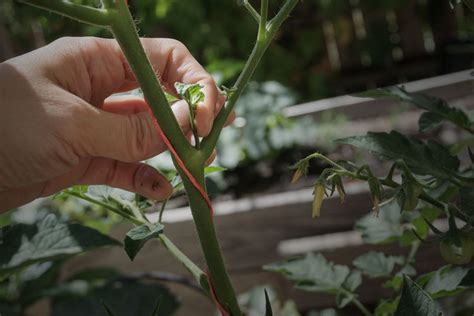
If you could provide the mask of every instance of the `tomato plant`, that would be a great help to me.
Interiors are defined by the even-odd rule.
[[[283,274],[303,290],[333,294],[340,309],[352,304],[364,315],[442,315],[434,299],[459,293],[472,287],[472,270],[464,267],[446,266],[428,274],[417,277],[414,265],[418,249],[426,242],[439,242],[441,255],[450,263],[460,265],[470,263],[473,254],[474,190],[473,161],[468,138],[449,148],[434,140],[425,142],[393,131],[389,133],[372,133],[340,139],[338,143],[370,151],[381,158],[393,162],[385,178],[377,176],[369,165],[358,165],[350,161],[335,161],[319,153],[314,153],[297,163],[294,182],[304,176],[312,159],[323,160],[328,166],[316,182],[314,192],[313,217],[324,216],[324,196],[338,192],[343,202],[345,197],[344,182],[346,178],[367,182],[377,217],[365,217],[355,224],[367,243],[397,242],[411,248],[406,256],[394,256],[372,251],[353,260],[353,267],[339,265],[329,261],[320,254],[308,254],[303,257],[267,265],[265,269]],[[170,98],[165,94],[140,42],[135,24],[125,0],[102,0],[99,8],[62,0],[21,0],[21,1],[110,31],[119,43],[135,75],[155,117],[157,131],[163,138],[172,156],[177,171],[169,175],[176,191],[182,188],[186,191],[207,267],[203,270],[191,260],[165,235],[161,215],[166,205],[164,201],[158,221],[151,222],[144,213],[149,202],[105,187],[76,186],[65,190],[58,198],[79,198],[127,220],[135,226],[126,234],[123,243],[126,252],[132,261],[149,239],[157,239],[189,271],[204,294],[222,315],[239,316],[243,313],[225,267],[214,226],[212,205],[205,188],[205,174],[216,170],[205,169],[205,162],[211,155],[226,121],[278,30],[297,4],[298,0],[286,0],[273,18],[269,19],[268,0],[261,0],[258,12],[248,0],[239,1],[255,20],[258,28],[255,44],[235,84],[230,88],[222,88],[227,99],[225,106],[218,115],[209,136],[199,138],[193,125],[196,106],[204,97],[200,86],[176,83],[176,91],[188,104],[194,143],[190,144],[182,132],[170,108]],[[52,297],[55,302],[52,315],[60,315],[71,305],[88,305],[87,314],[130,315],[125,299],[139,297],[144,303],[138,314],[143,315],[171,315],[178,305],[165,288],[143,282],[144,276],[136,276],[131,280],[116,271],[100,270],[83,272],[58,284],[58,264],[74,255],[100,247],[118,245],[117,241],[91,228],[65,222],[49,214],[37,222],[7,225],[0,229],[0,279],[12,280],[4,296],[17,305],[2,307],[1,315],[21,315],[24,307],[43,297]],[[428,131],[447,121],[470,134],[474,134],[472,116],[440,99],[409,93],[399,86],[366,92],[363,96],[398,99],[424,110],[419,122],[421,132]],[[358,299],[358,292],[364,278],[385,278],[384,285],[393,292],[391,297],[383,301],[372,311]],[[260,315],[299,315],[292,303],[277,304],[271,291],[257,290],[265,303]],[[91,295],[103,302],[103,306],[90,305],[85,298],[63,298],[71,293]],[[448,218],[449,230],[444,232],[435,227],[434,221],[440,217]],[[471,159],[470,165],[462,165],[458,155],[467,150]],[[463,228],[457,228],[456,220],[463,222]],[[251,310],[252,298],[245,305]],[[447,194],[436,195],[437,190]],[[152,291],[160,296],[150,295]]]

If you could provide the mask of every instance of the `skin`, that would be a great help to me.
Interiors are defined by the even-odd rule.
[[[114,93],[128,91],[137,87],[137,83],[116,41],[106,39],[82,38],[62,38],[42,48],[0,64],[0,212],[22,205],[36,198],[51,195],[74,184],[103,184],[135,192],[155,200],[162,200],[171,194],[172,188],[163,176],[153,168],[139,161],[155,156],[164,151],[166,147],[156,131],[145,100],[132,96],[110,97]],[[167,92],[174,94],[174,82],[197,83],[204,85],[205,100],[197,109],[195,122],[200,136],[206,136],[211,129],[213,120],[224,103],[212,78],[192,56],[183,44],[173,39],[143,39],[142,43],[153,66]],[[187,105],[181,100],[171,106],[184,134],[190,136]]]

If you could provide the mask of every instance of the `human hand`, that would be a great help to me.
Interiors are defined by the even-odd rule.
[[[155,169],[139,161],[155,156],[166,149],[154,126],[145,101],[136,97],[120,97],[108,98],[115,93],[130,90],[137,87],[137,83],[116,41],[96,38],[63,38],[35,51],[0,64],[0,211],[21,205],[38,197],[50,195],[74,184],[104,184],[135,192],[152,199],[164,199],[172,192],[171,185]],[[205,100],[196,113],[196,127],[200,136],[205,136],[209,133],[214,118],[224,103],[212,78],[192,56],[182,43],[169,39],[143,39],[142,43],[155,70],[160,75],[161,83],[168,92],[174,93],[174,82],[197,83],[204,85]],[[179,101],[171,107],[185,135],[190,135],[188,108],[184,101]]]

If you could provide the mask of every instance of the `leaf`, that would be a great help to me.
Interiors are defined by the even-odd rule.
[[[264,266],[264,270],[281,273],[291,280],[296,282],[296,286],[302,290],[320,292],[335,293],[340,289],[344,287],[346,281],[351,274],[350,270],[347,266],[337,265],[331,262],[329,262],[320,254],[309,253],[303,257],[280,262]]]
[[[430,293],[433,298],[439,298],[447,296],[451,296],[459,293],[465,290],[467,287],[462,285],[463,281],[468,274],[470,269],[465,268],[457,266],[453,267],[448,265],[428,274],[421,276],[418,283],[422,286],[424,283],[423,289],[429,293]]]
[[[338,314],[336,310],[331,308],[330,309],[326,309],[319,311],[310,311],[308,315],[309,316],[337,316]]]
[[[34,224],[20,224],[4,227],[0,229],[0,252],[2,255],[0,258],[0,276],[10,273],[35,263],[49,261],[55,259],[76,255],[99,247],[120,245],[119,242],[90,228],[77,224],[71,224],[59,222],[54,214],[49,214],[39,222]]]
[[[162,296],[160,296],[157,301],[153,312],[152,315],[153,316],[159,316],[160,307],[162,298],[160,297]]]
[[[264,290],[265,298],[265,316],[273,316],[273,313],[272,308],[268,294],[266,289]]]
[[[472,11],[474,11],[474,0],[463,0],[463,3]]]
[[[394,316],[440,316],[444,314],[437,308],[435,303],[428,293],[425,291],[417,284],[408,277],[404,276],[402,292],[398,306]]]
[[[378,218],[372,214],[369,214],[358,220],[355,225],[355,229],[361,233],[363,241],[370,244],[376,244],[393,242],[398,240],[403,234],[403,230],[400,224],[401,222],[401,217],[400,210],[396,202],[392,202],[382,206]]]
[[[24,315],[21,311],[21,310],[20,306],[16,306],[10,303],[2,302],[0,302],[0,315],[3,316],[24,316]]]
[[[294,302],[289,300],[283,305],[279,302],[276,296],[276,293],[272,287],[266,284],[259,286],[253,288],[249,291],[238,296],[239,304],[242,308],[246,316],[263,316],[268,310],[267,303],[270,303],[273,315],[286,316],[300,316]]]
[[[388,277],[390,276],[396,264],[402,265],[404,262],[404,258],[402,257],[386,256],[384,253],[371,251],[358,257],[353,261],[353,265],[357,268],[361,270],[363,273],[371,278]]]
[[[102,303],[101,301],[102,305],[106,312],[108,316],[115,316],[115,315],[107,305],[108,304],[104,304],[106,303],[102,301]]]
[[[212,174],[225,171],[229,169],[219,166],[206,166],[204,170],[204,175],[207,176],[211,174]]]
[[[147,241],[158,236],[163,232],[164,226],[159,223],[155,223],[150,229],[149,225],[144,224],[139,226],[135,227],[128,232],[124,240],[124,248],[129,258],[133,261],[135,257],[138,253],[143,247]]]
[[[427,132],[437,127],[443,123],[444,117],[438,114],[431,112],[424,112],[420,117],[418,123],[420,132]]]
[[[194,108],[196,107],[198,103],[203,102],[205,97],[203,92],[201,91],[204,87],[203,85],[199,84],[188,84],[177,82],[176,81],[175,86],[176,91],[188,104],[188,105]]]
[[[352,292],[353,292],[361,285],[362,281],[362,276],[361,271],[355,270],[353,270],[349,275],[344,282],[343,287],[344,288]]]
[[[460,109],[449,106],[445,100],[439,98],[417,93],[408,93],[405,89],[395,86],[391,87],[383,88],[364,94],[364,96],[375,97],[387,97],[396,99],[413,105],[421,109],[428,111],[421,116],[419,123],[421,131],[428,130],[438,125],[443,121],[449,121],[462,128],[469,129],[471,124],[468,115]]]
[[[466,186],[461,187],[459,191],[460,201],[460,209],[471,217],[474,217],[474,187],[472,186],[464,185]]]
[[[51,316],[104,316],[104,309],[101,302],[103,302],[118,316],[143,315],[152,315],[156,307],[157,297],[161,297],[160,304],[160,316],[171,316],[177,309],[179,304],[174,296],[170,293],[168,289],[158,284],[149,284],[133,281],[114,281],[98,288],[90,288],[88,292],[83,295],[72,295],[53,298]]]
[[[397,308],[399,302],[399,298],[397,298],[393,300],[382,300],[376,308],[374,312],[374,316],[385,316],[394,315],[395,312]]]
[[[457,157],[451,156],[447,148],[440,144],[433,141],[425,143],[413,138],[409,138],[393,130],[391,133],[376,133],[370,132],[365,136],[355,136],[337,140],[337,142],[365,149],[385,160],[395,161],[402,159],[413,172],[420,175],[429,175],[444,179],[449,179],[458,169],[459,165],[459,161]]]

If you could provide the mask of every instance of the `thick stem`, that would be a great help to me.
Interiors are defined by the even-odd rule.
[[[107,10],[99,9],[77,4],[72,3],[68,1],[52,0],[19,0],[19,2],[25,3],[40,8],[48,10],[81,22],[94,25],[103,26],[110,26],[111,20]]]
[[[199,192],[188,179],[187,177],[183,176],[183,182],[187,193],[190,206],[208,269],[210,279],[219,303],[233,316],[241,316],[242,314],[239,307],[234,290],[227,273],[214,226],[212,215],[205,201]],[[196,177],[202,187],[205,185],[204,181],[203,164],[195,164],[194,166],[190,166],[190,170]]]
[[[139,39],[137,31],[132,17],[124,0],[117,0],[115,3],[116,11],[111,10],[110,13],[113,17],[111,29],[116,39],[120,45],[138,81],[146,99],[149,104],[158,123],[182,160],[185,161],[193,154],[195,150],[188,142],[178,124],[149,60]]]

